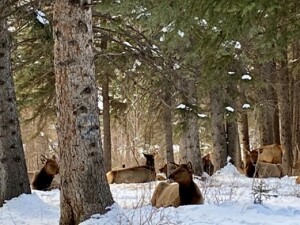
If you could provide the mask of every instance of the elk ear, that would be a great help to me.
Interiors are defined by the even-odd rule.
[[[193,163],[189,162],[187,164],[187,169],[191,172],[193,172],[193,169],[192,164]]]

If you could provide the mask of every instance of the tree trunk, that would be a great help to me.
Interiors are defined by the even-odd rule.
[[[300,69],[299,71],[297,64],[295,69],[293,79],[293,105],[292,103],[293,111],[293,123],[292,144],[294,150],[293,153],[294,157],[294,161],[293,164],[296,165],[296,163],[300,160],[299,156],[300,146],[300,94],[299,96],[300,90]],[[299,59],[300,55],[300,44],[296,43],[294,47],[294,59]],[[298,174],[297,174],[300,168],[293,171],[293,175],[300,175]]]
[[[164,92],[165,90],[164,101],[164,112],[163,117],[165,132],[166,153],[166,158],[167,162],[175,162],[174,160],[173,141],[173,137],[172,118],[172,96],[170,90],[170,86],[166,84],[165,87]],[[170,168],[167,168],[168,170],[167,174],[170,174]]]
[[[182,163],[192,162],[193,167],[195,175],[201,176],[203,172],[202,160],[200,148],[199,131],[199,119],[197,111],[197,99],[196,94],[195,79],[191,78],[185,79],[182,80],[182,87],[186,87],[183,93],[183,102],[188,108],[185,109],[182,118],[182,123],[184,124],[181,137],[180,138],[180,158]]]
[[[105,69],[101,71],[102,77],[102,87],[103,107],[103,144],[104,150],[105,166],[106,172],[110,171],[112,168],[112,151],[111,136],[110,109],[109,88],[110,78],[109,73],[107,69]],[[108,38],[104,35],[101,40],[101,48],[102,52],[107,50],[108,42]],[[103,24],[107,24],[107,22],[104,18],[102,21]]]
[[[274,78],[276,75],[276,67],[273,62],[269,62],[264,64],[260,66],[260,75],[263,82],[263,86],[258,93],[258,99],[262,106],[258,115],[259,128],[260,134],[260,145],[267,145],[276,143],[280,145],[279,134],[278,112],[277,105],[277,98],[276,93],[273,86],[274,82]]]
[[[239,120],[238,126],[239,124],[239,136],[242,148],[243,158],[243,168],[245,168],[246,162],[246,155],[250,150],[249,130],[248,121],[248,116],[246,110],[245,112],[241,112],[239,113],[239,117],[238,122]]]
[[[228,154],[231,158],[236,168],[241,168],[241,162],[242,164],[241,155],[240,143],[239,139],[238,124],[237,102],[237,100],[236,96],[238,92],[237,83],[237,79],[231,79],[236,75],[231,75],[230,74],[231,78],[228,82],[227,93],[227,97],[228,105],[232,107],[235,111],[233,112],[229,112],[227,117],[226,119],[226,123],[227,145],[227,152]]]
[[[57,111],[57,125],[58,141],[60,156],[61,194],[61,211],[60,224],[78,224],[84,220],[88,219],[92,214],[99,213],[103,214],[107,211],[106,207],[113,203],[112,196],[105,175],[105,167],[100,132],[99,114],[96,82],[93,52],[92,48],[93,42],[92,19],[92,12],[89,5],[81,5],[81,1],[56,0],[54,6],[54,16],[53,14],[55,46],[54,47],[54,66],[56,77]]]
[[[105,73],[103,77],[102,86],[103,107],[103,134],[104,142],[103,140],[104,145],[104,149],[105,165],[106,172],[110,171],[112,167],[111,158],[111,138],[110,119],[110,112],[109,93],[109,74]]]
[[[13,79],[11,69],[11,41],[9,33],[7,29],[7,24],[5,19],[2,18],[0,13],[0,106],[1,104],[0,113],[0,187],[0,207],[2,206],[5,200],[9,200],[23,193],[31,193],[27,171],[24,152],[22,143],[20,127],[18,117]],[[0,4],[0,8],[4,7],[2,1]]]
[[[225,166],[227,161],[227,146],[225,133],[224,120],[224,111],[223,104],[222,91],[220,87],[216,87],[210,90],[210,100],[211,120],[212,132],[213,150],[211,155],[211,159],[214,166],[215,171],[216,171]]]
[[[286,151],[283,158],[283,165],[288,175],[292,174],[293,153],[292,148],[292,131],[291,127],[292,121],[292,117],[290,99],[290,83],[288,67],[287,51],[283,52],[285,58],[279,63],[278,81],[277,86],[278,103],[279,107],[280,129],[280,134],[281,142]]]

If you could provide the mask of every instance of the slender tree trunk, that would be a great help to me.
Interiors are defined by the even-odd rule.
[[[82,1],[56,0],[54,6],[54,16],[53,14],[55,46],[54,47],[54,65],[56,77],[57,111],[57,124],[58,142],[60,154],[61,196],[61,210],[60,225],[68,224],[72,225],[77,224],[89,218],[92,214],[99,213],[103,214],[113,202],[112,196],[105,175],[105,166],[102,146],[100,132],[98,101],[93,53],[92,47],[93,43],[92,18],[92,12],[90,6],[91,2],[86,2],[88,5],[81,5]]]
[[[105,164],[106,172],[110,171],[112,166],[111,161],[111,138],[110,119],[110,112],[109,93],[109,74],[105,73],[103,77],[102,86],[103,107],[103,136],[104,142],[103,140],[104,146],[104,150]]]
[[[180,140],[180,158],[183,163],[192,162],[193,167],[195,175],[201,176],[203,172],[202,160],[200,148],[199,131],[199,119],[197,111],[197,99],[196,95],[195,79],[191,78],[185,79],[181,80],[182,84],[182,87],[185,87],[185,92],[181,94],[183,94],[183,103],[189,108],[185,110],[182,118],[184,126],[183,127],[182,134]]]
[[[247,103],[246,96],[246,91],[245,91],[242,83],[240,83],[238,87],[239,94],[238,101],[238,105],[240,110],[238,112],[238,122],[239,138],[242,149],[241,153],[242,155],[243,164],[243,168],[245,168],[246,163],[247,159],[246,157],[248,152],[250,151],[250,144],[249,131],[248,116],[247,109],[242,107],[245,105],[243,104]]]
[[[31,193],[27,171],[24,152],[22,143],[20,127],[18,117],[13,79],[11,69],[11,39],[7,27],[6,19],[3,19],[0,11],[0,106],[1,104],[0,113],[0,207],[2,206],[5,200],[9,200],[22,194],[23,193]],[[0,0],[0,8],[2,8],[4,3]]]
[[[292,116],[290,100],[290,83],[288,67],[287,51],[283,52],[285,58],[279,63],[278,81],[277,86],[278,103],[279,107],[280,128],[280,132],[281,142],[284,147],[286,151],[283,158],[283,164],[286,171],[288,175],[291,175],[292,171],[293,158],[292,141],[292,131],[291,127],[292,121]]]
[[[110,171],[112,168],[112,154],[111,133],[110,112],[109,86],[110,80],[110,75],[107,69],[105,69],[101,71],[102,75],[102,87],[103,107],[103,144],[104,150],[105,166],[106,172]],[[106,52],[108,44],[108,39],[105,35],[101,40],[101,50]],[[102,20],[103,25],[104,24],[108,24],[106,20]]]
[[[250,150],[250,143],[249,134],[248,117],[246,110],[245,112],[241,112],[239,115],[239,133],[240,141],[242,146],[243,160],[243,168],[245,168],[246,160],[246,155]]]
[[[166,153],[166,156],[167,162],[175,162],[174,160],[173,141],[173,137],[172,118],[172,97],[169,85],[165,85],[164,106],[164,112],[163,117],[165,132]],[[170,174],[170,168],[167,168],[168,170],[167,174]]]
[[[220,87],[216,87],[211,90],[210,91],[210,100],[211,120],[212,132],[213,150],[211,155],[211,159],[214,166],[215,171],[218,170],[226,165],[227,159],[227,146],[225,133],[224,120],[224,113],[222,91]]]
[[[293,126],[292,141],[294,160],[293,164],[296,165],[296,163],[300,160],[299,156],[300,148],[300,94],[299,96],[300,90],[300,69],[299,71],[297,64],[295,67],[293,79],[294,79],[293,86],[293,105],[292,103],[293,111]],[[300,57],[300,44],[297,42],[294,47],[294,59],[299,59]],[[293,171],[293,175],[298,175],[300,174],[296,174],[299,170],[300,168]]]

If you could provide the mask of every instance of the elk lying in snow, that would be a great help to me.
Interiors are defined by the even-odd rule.
[[[31,185],[33,189],[40,190],[47,190],[50,186],[54,178],[54,176],[58,174],[59,172],[59,167],[54,154],[52,158],[46,158],[46,157],[42,155],[41,157],[41,161],[45,164],[40,171],[36,172],[33,177]]]
[[[300,176],[297,176],[295,183],[296,181],[296,184],[300,184]]]
[[[167,207],[172,206],[177,207],[181,205],[198,204],[203,204],[204,200],[203,196],[200,190],[197,185],[193,180],[193,170],[192,165],[189,161],[189,163],[179,165],[175,171],[169,175],[169,179],[173,180],[175,183],[170,183],[163,181],[158,184],[155,189],[151,199],[151,204],[156,207]]]
[[[116,183],[118,184],[123,183],[143,183],[151,181],[154,181],[156,178],[156,176],[154,164],[154,155],[152,154],[147,154],[143,153],[146,158],[146,165],[133,167],[128,167],[128,168],[112,170],[107,173],[106,176],[109,184]]]
[[[159,171],[161,174],[165,174],[165,176],[159,174],[158,173],[156,177],[157,179],[158,180],[166,180],[169,174],[168,172],[168,168],[169,166],[169,170],[171,174],[174,170],[176,170],[179,165],[173,162],[169,162],[165,164],[164,165],[164,166],[159,169]]]

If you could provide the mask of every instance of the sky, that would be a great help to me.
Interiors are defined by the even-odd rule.
[[[212,176],[203,181],[194,176],[194,180],[199,187],[205,198],[204,205],[195,205],[181,206],[177,208],[172,207],[164,208],[155,208],[150,205],[151,196],[158,181],[140,184],[111,184],[110,187],[115,203],[110,207],[110,211],[103,215],[95,214],[88,220],[81,223],[81,225],[162,225],[170,224],[173,225],[196,225],[200,224],[227,225],[234,225],[238,224],[249,225],[284,225],[300,225],[300,185],[295,184],[296,177],[292,177],[255,179],[245,177],[245,175],[239,173],[233,165],[229,164],[223,168]],[[6,202],[4,206],[0,208],[0,225],[54,225],[59,224],[59,205],[60,191],[56,189],[51,191],[33,191],[32,194],[24,194]],[[262,198],[262,204],[254,204],[253,186],[255,188],[260,187],[262,183],[268,191],[266,198]]]

